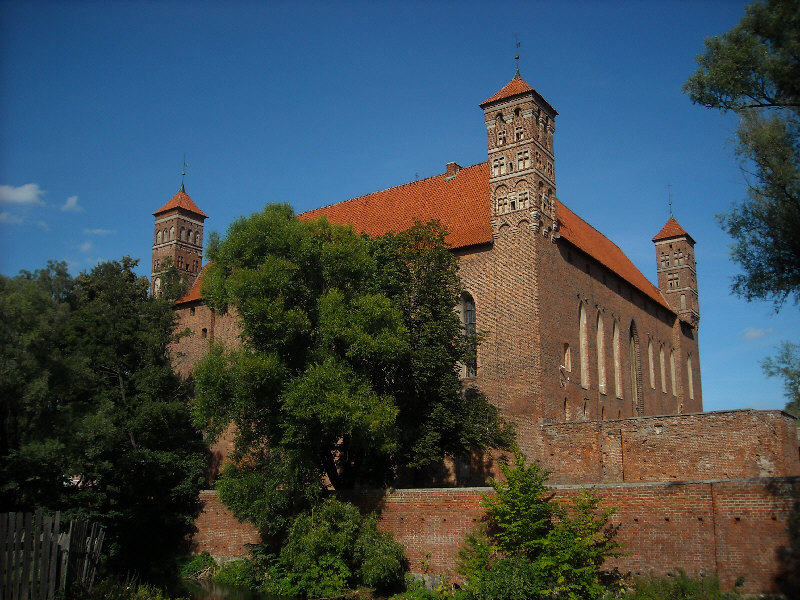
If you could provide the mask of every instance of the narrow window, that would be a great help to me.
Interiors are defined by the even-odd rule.
[[[517,210],[517,199],[516,201],[517,196],[515,194],[511,194],[509,197],[509,201],[510,211],[514,211]]]
[[[503,214],[508,212],[508,202],[506,196],[502,196],[497,198],[497,214]]]
[[[523,139],[524,135],[523,127],[519,126],[515,127],[515,141],[519,141]]]
[[[583,303],[581,303],[579,309],[579,342],[581,377],[581,383],[582,387],[587,388],[589,387],[588,359],[588,345],[587,318]]]
[[[502,156],[497,159],[498,160],[499,168],[499,174],[502,175],[506,173],[506,168],[505,157]]]
[[[660,346],[659,355],[660,372],[661,380],[661,389],[662,393],[666,393],[666,380],[665,363],[664,350],[663,345]]]
[[[162,242],[162,232],[160,231],[158,231],[156,237],[156,242],[157,244],[161,244]]]
[[[681,294],[680,297],[680,305],[681,309],[686,309],[686,296],[685,294]]]
[[[671,391],[673,396],[677,396],[676,373],[675,367],[674,352],[670,349],[670,357],[669,355],[670,367]]]
[[[630,381],[632,397],[632,411],[633,415],[643,415],[644,409],[641,386],[641,364],[639,338],[637,329],[633,321],[630,328],[629,337],[630,371]]]
[[[583,420],[586,421],[588,412],[587,411],[587,407],[588,403],[585,401],[584,400],[583,409]]]
[[[565,342],[564,347],[563,358],[563,366],[566,371],[570,372],[572,369],[571,356],[571,352],[569,344]]]
[[[190,310],[190,315],[194,316],[196,312],[196,308],[195,307],[191,307]]]
[[[202,328],[201,333],[201,337],[204,339],[208,338],[207,337],[207,333],[208,333],[206,328]]]
[[[497,133],[497,142],[498,146],[503,146],[506,142],[506,131],[504,130],[499,130]]]
[[[693,400],[694,399],[693,376],[692,368],[691,355],[689,355],[686,362],[687,370],[687,374],[689,393],[689,398]]]
[[[604,394],[606,393],[606,376],[605,363],[604,340],[604,330],[602,313],[598,313],[597,322],[597,329],[596,342],[597,350],[598,372],[598,384],[600,392]]]
[[[186,232],[185,228],[181,227],[180,232],[180,239],[181,241],[185,241],[186,237]]]
[[[519,209],[527,209],[529,206],[529,200],[528,191],[527,190],[519,192],[518,196],[519,202]]]
[[[649,370],[649,374],[651,389],[655,389],[655,370],[652,340],[648,340],[648,354]]]
[[[564,421],[568,421],[569,419],[568,404],[568,400],[566,397],[564,400],[564,409],[563,407],[564,413]]]
[[[621,381],[620,343],[619,342],[619,330],[617,321],[614,321],[613,326],[612,335],[613,351],[614,367],[615,389],[616,395],[619,399],[623,397],[623,393]]]
[[[175,238],[175,228],[174,226],[170,228],[169,237],[170,241],[174,240]]]
[[[465,292],[461,296],[459,304],[459,311],[462,322],[463,331],[468,343],[467,355],[466,360],[461,369],[462,377],[471,377],[476,375],[477,367],[476,342],[476,312],[474,299],[469,293]]]

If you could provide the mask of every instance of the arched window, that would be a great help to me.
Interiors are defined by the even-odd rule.
[[[687,377],[689,393],[689,398],[693,400],[694,399],[693,376],[691,355],[689,355],[686,362],[687,372]]]
[[[156,244],[161,244],[162,242],[162,233],[160,230],[157,232],[156,239]]]
[[[588,343],[587,320],[584,304],[581,302],[579,306],[579,346],[580,358],[581,380],[581,384],[583,388],[589,388],[588,357]]]
[[[659,352],[659,359],[661,382],[661,389],[662,393],[667,393],[666,376],[665,363],[664,348],[662,343]]]
[[[674,354],[673,350],[670,350],[669,360],[670,364],[671,391],[673,396],[677,396],[676,373],[675,365]]]
[[[200,244],[200,236],[199,231],[195,231],[194,236],[194,242],[197,246],[198,245]]]
[[[154,284],[153,295],[156,297],[160,297],[161,293],[161,282],[160,278],[156,278]]]
[[[180,230],[180,239],[181,241],[185,241],[186,237],[186,232],[185,228],[181,227]]]
[[[599,391],[604,394],[606,393],[606,372],[605,363],[604,340],[604,334],[603,317],[601,312],[598,312],[597,321],[596,346],[597,348],[598,375],[598,381]]]
[[[567,371],[572,371],[571,352],[570,347],[568,343],[565,343],[563,347],[563,368]]]
[[[623,398],[623,392],[621,380],[621,366],[620,353],[619,328],[616,319],[613,324],[612,336],[614,367],[615,389],[616,396],[619,398]]]
[[[169,237],[170,241],[173,241],[175,238],[175,228],[174,226],[170,228],[169,233]]]
[[[648,354],[649,372],[649,376],[651,389],[655,389],[655,370],[653,349],[652,340],[648,340]]]
[[[464,334],[467,338],[468,342],[468,353],[465,364],[462,365],[461,372],[462,377],[471,377],[476,375],[477,368],[476,341],[476,311],[474,299],[468,292],[463,292],[459,301],[458,312],[461,319]]]
[[[639,340],[638,332],[634,322],[631,322],[629,333],[630,382],[632,398],[633,415],[642,415],[644,410],[641,386],[641,366]]]

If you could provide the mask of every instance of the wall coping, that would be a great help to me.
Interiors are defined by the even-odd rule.
[[[548,419],[539,419],[540,426],[559,425],[568,425],[597,424],[610,423],[624,421],[640,421],[658,419],[669,419],[691,417],[697,417],[713,415],[721,415],[735,413],[754,413],[761,414],[778,413],[788,418],[793,421],[798,421],[798,417],[782,409],[763,409],[742,408],[738,409],[726,409],[722,410],[687,413],[636,416],[619,419],[592,420],[582,421],[563,421]]]

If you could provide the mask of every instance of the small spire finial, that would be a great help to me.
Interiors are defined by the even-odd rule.
[[[673,218],[672,204],[673,204],[672,200],[671,187],[671,182],[667,184],[668,191],[668,195],[669,213],[670,218]]]
[[[515,77],[520,78],[519,63],[520,56],[518,52],[515,56],[516,66],[516,70]],[[520,49],[521,43],[518,38],[518,36],[515,32],[516,49]]]
[[[184,183],[184,179],[186,174],[186,168],[190,166],[186,161],[186,156],[184,152],[184,154],[183,163],[181,175],[182,179],[181,180],[181,186],[180,191],[185,193]]]

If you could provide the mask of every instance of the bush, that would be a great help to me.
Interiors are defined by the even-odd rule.
[[[265,566],[265,581],[262,587],[266,592],[278,595],[321,597],[340,594],[347,589],[363,585],[384,591],[401,584],[405,567],[402,547],[387,534],[378,531],[375,516],[362,517],[355,505],[330,498],[311,510],[298,516],[292,524],[287,541],[278,556],[267,556],[261,559]]]
[[[513,466],[502,465],[504,481],[490,480],[496,495],[483,498],[488,515],[488,529],[468,536],[465,547],[459,552],[459,571],[466,579],[468,596],[476,599],[503,598],[514,599],[559,598],[587,600],[600,600],[609,590],[603,580],[602,564],[606,558],[617,555],[618,545],[613,540],[617,530],[607,523],[613,510],[597,510],[601,499],[589,491],[581,491],[564,507],[553,501],[553,494],[545,484],[548,473],[540,469],[536,463],[526,466],[524,458],[518,451]]]
[[[741,594],[736,589],[732,592],[725,592],[721,590],[718,579],[716,575],[690,577],[680,568],[672,577],[649,576],[635,579],[633,583],[633,590],[629,591],[623,596],[624,600],[733,600],[741,598]]]
[[[258,589],[258,582],[255,575],[252,561],[245,559],[228,562],[222,565],[214,577],[214,581],[225,584],[229,586],[253,590]]]
[[[200,554],[194,555],[186,558],[184,563],[180,567],[179,573],[181,578],[188,579],[200,579],[213,576],[216,571],[217,566],[214,560],[207,551]]]

